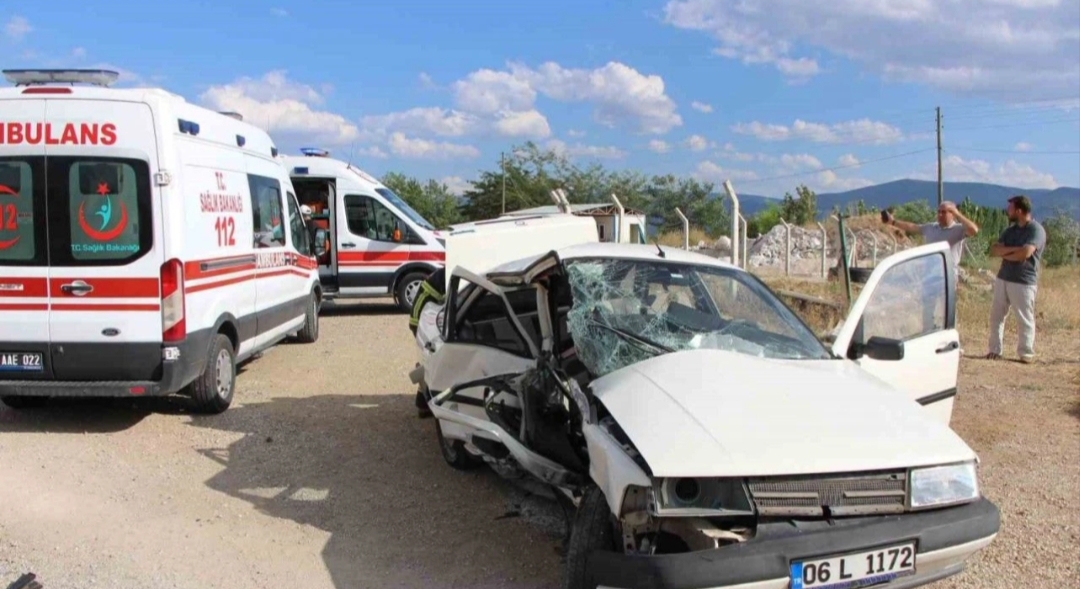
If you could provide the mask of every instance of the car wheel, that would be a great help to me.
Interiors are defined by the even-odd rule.
[[[460,470],[471,470],[483,465],[483,460],[474,456],[466,450],[462,441],[448,439],[443,436],[440,421],[436,419],[436,432],[441,452],[444,459],[451,467]]]
[[[313,343],[317,341],[319,334],[319,300],[314,292],[310,296],[305,313],[305,322],[303,327],[297,334],[297,341],[304,343]]]
[[[45,405],[49,397],[9,395],[11,396],[0,396],[0,402],[12,409],[27,409],[40,407]]]
[[[223,334],[217,334],[212,345],[205,369],[202,374],[191,384],[191,393],[194,403],[194,410],[200,413],[211,414],[218,414],[223,412],[230,406],[235,388],[236,370],[235,354],[230,340]]]
[[[423,281],[427,279],[427,275],[419,272],[415,272],[406,275],[399,281],[396,294],[397,301],[399,306],[405,313],[412,313],[412,307],[417,297],[420,292]]]
[[[567,551],[563,589],[595,589],[598,585],[589,578],[587,567],[588,556],[595,550],[618,551],[610,509],[602,491],[596,486],[589,486],[576,512],[572,527],[569,545]]]

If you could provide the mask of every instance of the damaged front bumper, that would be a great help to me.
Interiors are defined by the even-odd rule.
[[[868,517],[804,529],[796,523],[780,523],[760,526],[756,537],[750,541],[710,550],[661,555],[629,555],[607,551],[597,551],[589,554],[588,569],[591,582],[601,588],[624,589],[720,589],[788,589],[803,586],[792,579],[791,566],[794,562],[861,552],[891,545],[914,541],[916,548],[914,573],[874,587],[893,589],[918,587],[956,574],[963,571],[967,558],[990,544],[1000,528],[1000,512],[992,502],[982,498],[970,504],[939,510],[895,516]],[[844,584],[835,578],[827,587],[836,589],[860,586]]]

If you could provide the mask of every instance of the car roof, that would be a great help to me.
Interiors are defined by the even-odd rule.
[[[655,261],[662,260],[668,262],[691,264],[732,269],[742,271],[742,269],[728,262],[701,253],[670,247],[642,244],[631,244],[607,242],[591,242],[554,249],[546,252],[504,263],[485,272],[488,277],[498,275],[504,281],[511,276],[524,274],[538,262],[553,254],[563,261],[575,259],[596,258],[627,260]],[[659,251],[664,252],[664,259],[658,256]]]
[[[367,189],[386,188],[378,179],[348,162],[328,157],[317,156],[293,155],[282,155],[278,157],[286,169],[288,174],[297,178],[311,178],[328,177],[337,178],[346,177]],[[307,168],[307,172],[303,174],[294,174],[294,168]]]

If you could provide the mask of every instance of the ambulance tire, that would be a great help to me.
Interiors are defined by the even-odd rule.
[[[319,336],[319,301],[317,295],[313,292],[310,296],[305,313],[305,322],[303,327],[299,331],[296,336],[296,341],[303,343],[312,343],[316,342]]]
[[[421,289],[421,285],[427,278],[429,274],[418,272],[411,272],[400,279],[397,286],[396,293],[397,302],[401,310],[407,313],[411,314],[413,304]],[[412,300],[409,300],[408,293],[412,292]]]
[[[22,396],[15,395],[11,396],[0,396],[0,403],[12,409],[28,409],[42,407],[47,403],[49,397],[29,396]]]
[[[230,405],[234,394],[236,375],[236,357],[231,342],[227,336],[219,333],[215,338],[211,347],[204,372],[191,384],[190,389],[195,412],[206,414],[219,414],[225,411]]]

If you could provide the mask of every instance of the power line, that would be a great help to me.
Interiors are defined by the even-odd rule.
[[[964,127],[952,128],[945,127],[950,131],[955,131],[981,129],[988,129],[1005,128],[1023,126],[1031,126],[1051,124],[1067,122],[1080,122],[1080,118],[1071,118],[1069,119],[1059,119],[1040,121],[1030,121],[1026,122],[1000,125],[981,125]]]
[[[1071,154],[1080,154],[1080,150],[1064,151],[1049,151],[1035,150],[1027,151],[1012,149],[1014,150],[976,148],[960,146],[951,148],[955,150],[978,152],[995,153],[1004,153],[1020,155],[1030,155]]]
[[[827,171],[834,171],[849,168],[860,167],[864,165],[908,156],[912,155],[937,150],[936,146],[922,149],[864,161],[853,164],[840,165],[826,168],[821,168],[810,171],[749,180],[740,182],[741,185],[752,184],[783,179],[807,176]]]

